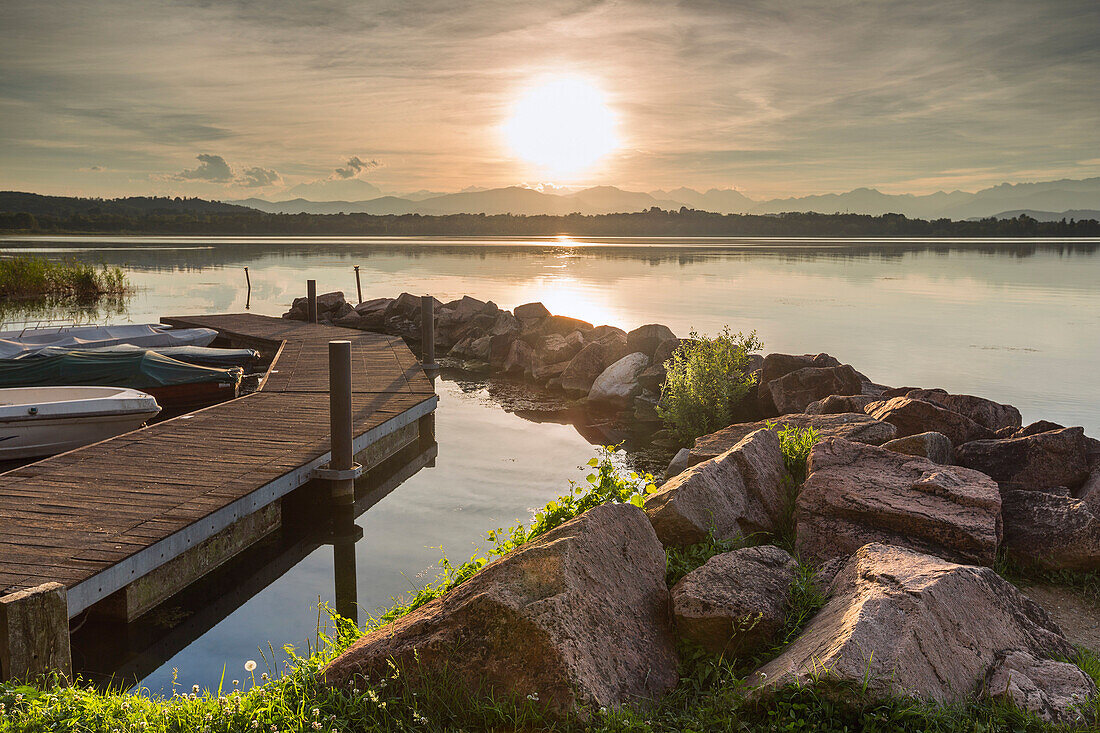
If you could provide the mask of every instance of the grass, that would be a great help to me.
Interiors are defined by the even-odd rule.
[[[171,697],[151,697],[120,689],[99,690],[79,681],[70,686],[56,676],[32,685],[0,682],[0,732],[65,731],[116,733],[203,733],[401,731],[603,731],[615,733],[727,731],[764,732],[835,731],[910,731],[914,733],[1043,732],[1059,730],[1006,704],[981,699],[944,707],[907,698],[868,701],[857,694],[837,694],[837,687],[789,686],[766,696],[750,694],[745,679],[753,669],[782,652],[825,602],[811,568],[801,565],[791,592],[788,616],[772,650],[747,660],[712,656],[686,647],[681,650],[680,682],[672,692],[651,707],[625,706],[621,709],[592,711],[587,719],[549,717],[538,708],[537,691],[526,697],[468,697],[442,676],[412,688],[402,684],[396,668],[390,677],[354,690],[330,689],[317,681],[318,670],[365,632],[332,613],[323,626],[319,618],[317,644],[300,657],[292,647],[284,647],[289,656],[282,669],[272,668],[266,654],[261,656],[265,669],[258,677],[256,664],[225,671],[218,689],[177,688]],[[377,628],[461,584],[488,563],[600,503],[641,503],[654,488],[649,475],[619,474],[607,449],[589,463],[594,470],[582,483],[536,512],[530,525],[496,530],[486,535],[493,548],[456,566],[444,559],[441,579],[373,620],[367,629]],[[748,544],[709,538],[697,546],[668,552],[668,585],[716,554]],[[1100,683],[1100,657],[1082,649],[1074,662]],[[788,432],[784,451],[795,462],[809,450],[805,437]],[[1089,587],[1096,579],[1078,581]]]
[[[121,268],[104,266],[98,268],[90,264],[72,261],[59,261],[33,256],[19,256],[0,260],[0,299],[31,299],[48,297],[81,301],[92,301],[107,295],[123,295],[129,291],[129,285],[125,274]]]

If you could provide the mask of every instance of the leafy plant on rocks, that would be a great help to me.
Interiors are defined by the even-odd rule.
[[[747,335],[731,333],[728,327],[714,337],[702,336],[693,331],[677,348],[664,365],[667,374],[657,411],[671,433],[683,445],[689,445],[696,438],[727,426],[732,422],[733,410],[746,396],[755,384],[755,377],[749,373],[749,353],[763,348],[754,331]]]

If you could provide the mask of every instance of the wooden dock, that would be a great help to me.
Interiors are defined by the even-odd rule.
[[[277,500],[313,479],[314,471],[329,462],[328,381],[327,344],[332,339],[349,339],[353,345],[353,387],[354,451],[377,462],[417,437],[417,430],[430,430],[437,399],[431,382],[400,338],[249,314],[164,318],[163,322],[180,327],[207,327],[220,331],[219,344],[257,348],[273,362],[256,393],[0,474],[0,596],[54,581],[64,585],[69,619],[98,603],[191,553],[201,574],[220,561],[210,543],[233,544],[224,533],[270,508],[278,510]]]

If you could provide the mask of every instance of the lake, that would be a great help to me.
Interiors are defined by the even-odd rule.
[[[1100,391],[1095,374],[1100,355],[1100,240],[998,240],[532,239],[273,237],[126,237],[0,238],[0,256],[30,252],[124,266],[138,291],[121,309],[98,313],[98,320],[148,322],[167,315],[244,311],[280,315],[314,278],[321,292],[339,289],[354,300],[359,265],[364,299],[407,292],[434,295],[444,302],[468,294],[508,308],[538,299],[555,313],[630,329],[645,323],[664,322],[677,333],[755,330],[769,352],[830,353],[882,384],[945,388],[1017,405],[1026,422],[1044,418],[1100,435]],[[441,545],[454,560],[470,556],[485,530],[517,522],[586,473],[580,468],[596,449],[571,426],[530,422],[503,409],[484,382],[447,376],[439,380],[438,459],[358,518],[365,535],[356,546],[359,599],[364,614],[390,605],[390,599],[434,578]],[[229,680],[268,643],[302,645],[315,634],[318,600],[332,600],[332,548],[320,545],[181,649],[168,652],[141,676],[153,692],[170,691],[174,667],[182,685],[217,685],[225,663]],[[8,311],[8,325],[20,317]],[[252,282],[248,295],[244,267]]]

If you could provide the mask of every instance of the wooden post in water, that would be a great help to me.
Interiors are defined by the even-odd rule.
[[[354,520],[354,505],[355,497],[354,474],[352,396],[352,346],[349,340],[329,341],[329,378],[331,457],[328,469],[335,472],[344,472],[344,477],[331,479],[331,494],[333,518],[334,578],[337,613],[357,624],[357,590],[354,546],[357,535]]]
[[[355,264],[354,268],[357,290],[357,304],[363,303],[359,266]]]
[[[245,306],[246,310],[250,310],[250,302],[251,286],[250,281],[249,270],[247,266],[244,266],[244,271],[246,278],[247,291],[246,296],[246,304]]]
[[[434,298],[429,295],[421,296],[421,341],[422,365],[424,369],[437,369],[434,352]]]
[[[307,322],[316,324],[318,320],[317,297],[316,288],[316,280],[307,280]]]

